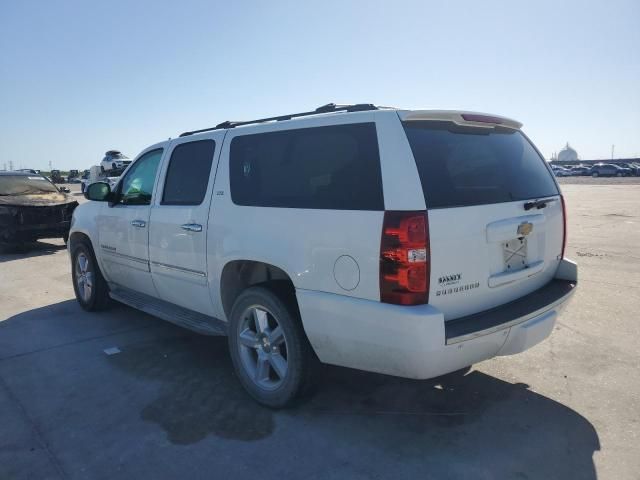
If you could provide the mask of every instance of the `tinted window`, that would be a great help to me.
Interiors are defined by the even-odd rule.
[[[422,185],[427,208],[462,206],[507,202],[555,195],[559,193],[553,178],[544,161],[521,132],[499,127],[488,129],[460,127],[448,122],[413,121],[403,123],[415,159]]]
[[[384,210],[377,136],[374,122],[300,129],[234,137],[230,149],[230,174],[232,199],[236,204],[258,206],[319,209],[359,210]]]
[[[215,143],[212,139],[181,144],[173,150],[167,172],[162,203],[166,205],[198,205],[202,203],[207,189],[215,148]]]
[[[133,205],[149,205],[151,201],[157,170],[163,151],[162,149],[158,149],[146,153],[141,157],[132,165],[124,178],[120,183],[121,203]]]

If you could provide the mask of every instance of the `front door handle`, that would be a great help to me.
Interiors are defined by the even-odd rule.
[[[202,225],[194,223],[187,223],[189,224],[184,224],[180,227],[184,230],[194,232],[201,232],[202,230]]]
[[[140,228],[144,228],[146,226],[146,222],[142,220],[133,220],[130,222],[132,226]]]

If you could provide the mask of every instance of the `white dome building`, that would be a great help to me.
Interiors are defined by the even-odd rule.
[[[557,160],[560,162],[569,162],[578,160],[578,156],[577,151],[570,147],[567,141],[566,146],[558,153]]]

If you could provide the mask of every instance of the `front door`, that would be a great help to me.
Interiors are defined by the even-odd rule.
[[[171,144],[167,161],[163,167],[158,188],[158,195],[151,210],[149,246],[150,266],[154,284],[160,298],[180,306],[211,316],[213,309],[207,275],[206,241],[207,237],[207,224],[218,155],[225,133],[218,131],[193,139],[188,137],[174,140]]]
[[[116,191],[119,201],[102,209],[97,219],[101,257],[107,280],[111,283],[129,288],[148,295],[157,296],[150,274],[148,247],[150,210],[158,168],[164,150],[160,148],[146,152],[138,158],[118,184]]]

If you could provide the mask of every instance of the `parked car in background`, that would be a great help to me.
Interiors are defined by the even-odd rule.
[[[578,166],[572,167],[571,170],[573,176],[585,176],[590,174],[590,167],[580,165]]]
[[[87,183],[90,176],[90,170],[84,170],[80,178],[81,188],[81,193],[84,193],[85,190],[88,183]]]
[[[66,182],[65,181],[65,179],[61,174],[60,170],[51,170],[50,175],[51,173],[51,177],[50,177],[52,182],[57,184]]]
[[[244,122],[228,122],[147,147],[127,169],[115,188],[102,181],[87,187],[87,201],[76,209],[69,243],[74,291],[81,308],[91,311],[106,307],[109,297],[200,333],[228,335],[229,352],[239,381],[256,400],[272,407],[283,407],[312,382],[315,361],[415,379],[435,377],[498,355],[510,355],[526,350],[552,333],[559,310],[577,287],[577,265],[564,258],[566,239],[566,211],[559,187],[541,155],[520,130],[521,124],[507,118],[469,112],[381,109],[369,104],[338,106],[330,104],[312,111]]]
[[[80,174],[78,170],[76,169],[71,169],[68,174],[67,181],[69,183],[80,183]]]
[[[553,165],[551,166],[553,172],[556,177],[563,177],[572,176],[572,171],[569,169],[561,166]]]
[[[600,163],[596,164],[591,168],[590,173],[592,177],[621,177],[630,175],[631,173],[630,169],[624,169],[614,164],[608,164]]]
[[[67,242],[73,210],[78,206],[78,202],[43,176],[26,172],[0,172],[0,244],[15,246],[41,238],[61,237]]]
[[[105,152],[105,156],[101,162],[100,166],[103,172],[108,172],[114,170],[122,170],[128,166],[132,162],[129,158],[117,150],[110,150]]]
[[[98,182],[107,182],[113,189],[121,176],[122,169],[111,170],[107,172],[103,171],[101,166],[93,166],[90,170],[86,170],[81,181],[81,192],[84,193],[90,184]]]
[[[633,163],[618,163],[617,165],[622,168],[624,169],[628,169],[629,171],[630,176],[640,176],[640,165]]]

